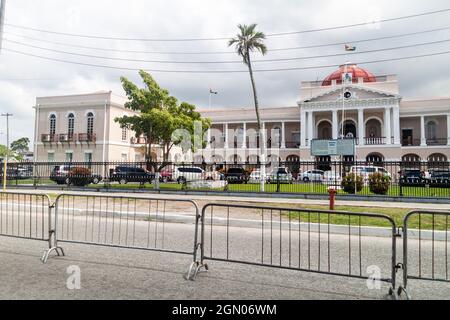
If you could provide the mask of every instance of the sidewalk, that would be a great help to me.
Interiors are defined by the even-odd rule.
[[[127,197],[134,196],[159,199],[173,199],[175,196],[177,199],[214,202],[216,201],[225,202],[240,202],[260,204],[267,204],[271,203],[282,204],[324,205],[328,205],[330,203],[326,200],[303,199],[287,198],[282,198],[270,197],[270,198],[242,196],[240,197],[223,195],[192,195],[168,193],[162,193],[158,194],[154,193],[132,193],[126,192],[122,193],[116,192],[112,193],[108,192],[84,191],[66,191],[46,189],[29,190],[17,189],[10,189],[9,192],[26,193],[51,194],[52,195],[65,194],[69,193],[79,195],[99,195],[104,196],[111,195]],[[336,200],[335,206],[371,207],[390,208],[399,208],[415,210],[450,210],[450,204],[411,203],[403,202],[369,201],[360,201]]]

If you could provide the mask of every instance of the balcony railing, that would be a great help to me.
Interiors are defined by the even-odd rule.
[[[426,145],[429,146],[444,146],[448,144],[448,138],[436,138],[434,139],[426,139]],[[410,138],[406,139],[402,139],[402,146],[407,147],[411,147],[415,146],[417,147],[422,145],[421,140],[422,139],[415,139]]]
[[[57,135],[53,134],[42,134],[41,137],[41,142],[46,143],[58,142],[57,141]]]
[[[433,139],[428,139],[426,140],[427,146],[444,146],[448,144],[448,139],[446,138],[437,138]]]
[[[94,133],[81,133],[79,134],[78,135],[78,141],[81,142],[96,142],[96,134]]]
[[[386,143],[386,137],[365,137],[364,140],[364,144],[367,145],[385,145]]]
[[[75,134],[59,134],[58,137],[58,142],[65,143],[76,142],[77,140],[77,135]]]
[[[130,143],[133,144],[145,144],[147,143],[147,139],[143,137],[137,137],[139,138],[133,137],[130,139]]]

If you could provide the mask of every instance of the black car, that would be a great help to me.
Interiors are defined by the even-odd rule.
[[[243,168],[237,167],[233,168],[229,168],[225,174],[224,176],[226,181],[229,183],[247,183],[248,179],[248,174]]]
[[[446,170],[434,170],[430,172],[430,176],[429,181],[431,184],[450,184],[450,171]]]
[[[406,169],[401,171],[400,172],[400,183],[403,184],[423,184],[425,181],[424,177],[424,173],[419,169]]]
[[[110,180],[111,182],[115,181],[121,184],[125,184],[129,182],[137,182],[142,184],[147,183],[151,183],[155,178],[155,174],[147,171],[144,168],[125,166],[117,166],[113,171],[110,176]]]

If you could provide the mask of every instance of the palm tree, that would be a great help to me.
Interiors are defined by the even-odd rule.
[[[257,124],[258,133],[260,138],[260,161],[261,159],[263,164],[261,167],[261,178],[265,175],[265,161],[264,157],[265,139],[262,131],[256,87],[251,61],[251,52],[258,51],[264,56],[267,52],[267,48],[263,41],[267,38],[264,33],[256,31],[256,24],[252,24],[248,26],[239,24],[238,26],[240,33],[234,38],[229,41],[229,46],[235,46],[235,49],[238,55],[242,57],[244,63],[248,68],[252,85]],[[261,179],[261,186],[263,192],[264,190],[264,179]]]
[[[267,47],[263,42],[266,38],[265,33],[255,31],[257,24],[251,24],[250,26],[238,24],[238,28],[240,29],[240,34],[237,34],[237,37],[230,40],[229,42],[229,46],[235,46],[237,54],[243,58],[243,62],[248,66],[253,92],[255,108],[257,119],[258,130],[261,130],[260,118],[258,101],[255,82],[253,72],[250,53],[256,50],[260,52],[264,56],[267,52]]]

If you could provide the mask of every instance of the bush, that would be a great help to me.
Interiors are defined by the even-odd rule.
[[[75,167],[70,170],[68,176],[70,183],[76,186],[84,186],[88,185],[91,181],[91,172],[89,169],[81,167]]]
[[[369,187],[371,192],[378,195],[385,195],[388,193],[390,185],[390,177],[382,173],[374,173],[369,176]]]
[[[363,179],[360,175],[356,175],[353,173],[349,174],[347,174],[343,179],[341,185],[342,189],[346,192],[351,194],[355,194],[355,183],[356,185],[357,192],[360,192],[363,188]]]

